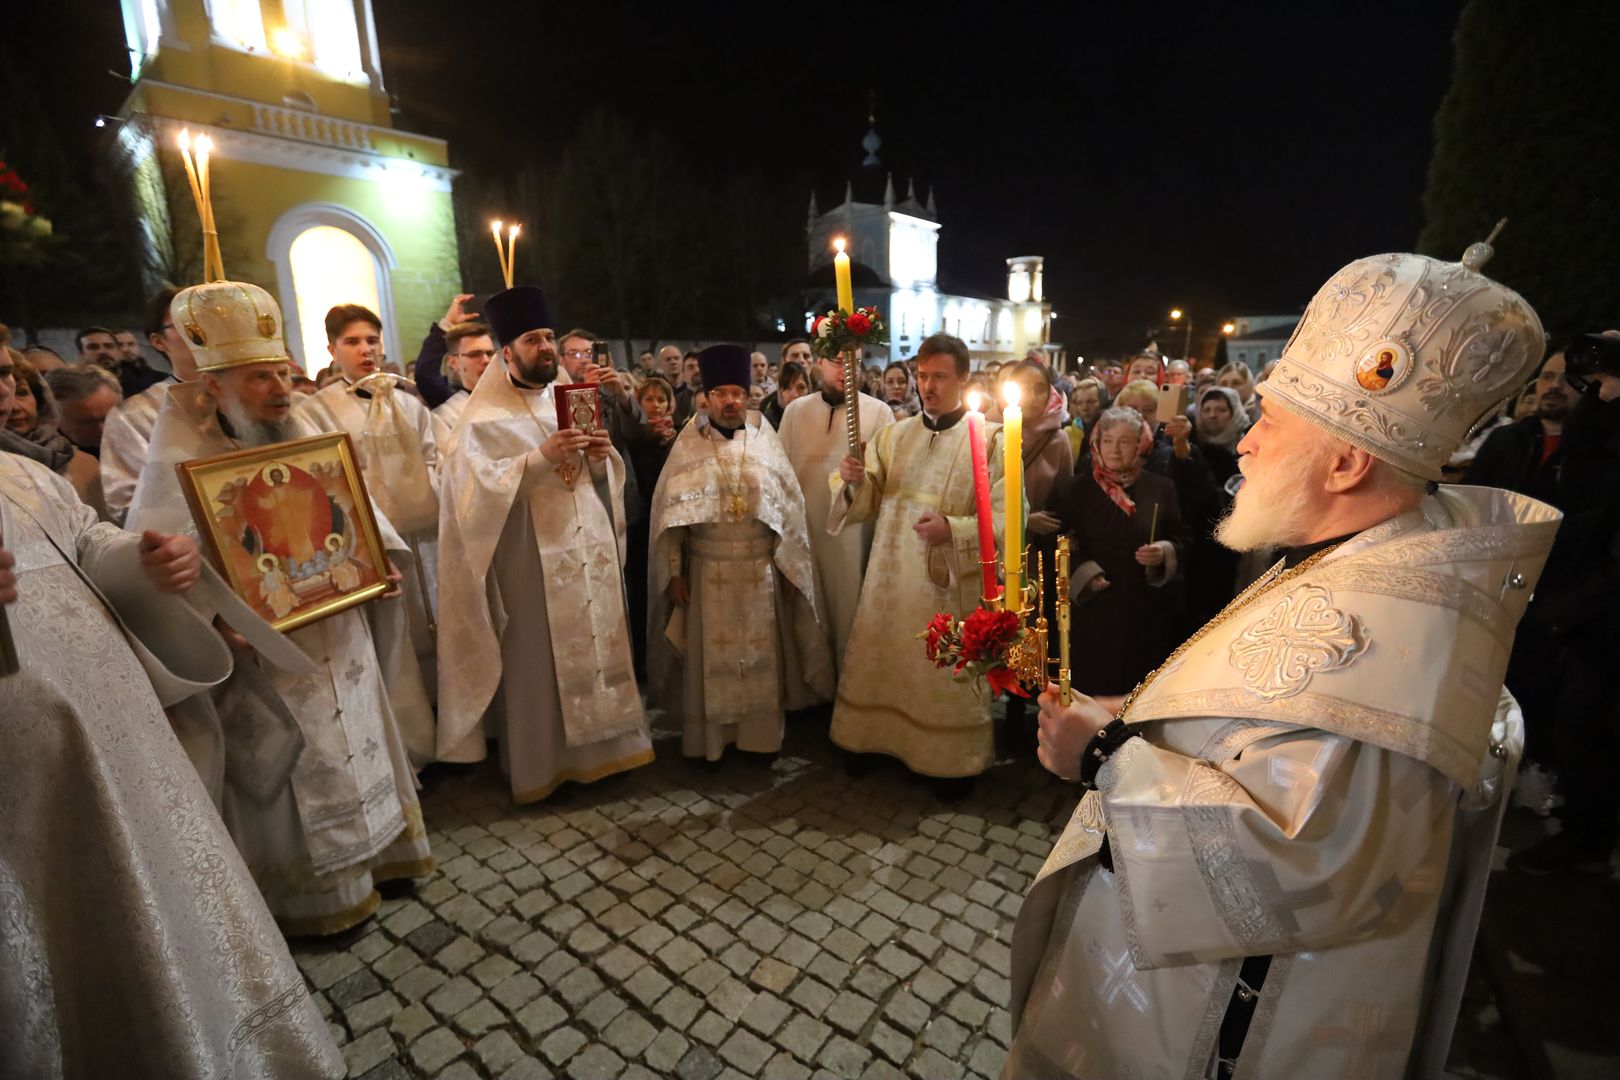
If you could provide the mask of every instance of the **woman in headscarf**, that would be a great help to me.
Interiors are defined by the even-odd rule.
[[[1115,407],[1102,413],[1091,432],[1091,469],[1074,474],[1059,505],[1059,517],[1071,540],[1070,597],[1073,605],[1070,662],[1072,685],[1088,694],[1123,695],[1166,657],[1178,638],[1180,607],[1177,590],[1165,587],[1176,578],[1186,539],[1173,481],[1143,468],[1154,435],[1135,409]]]
[[[80,450],[58,430],[59,413],[50,389],[37,369],[17,350],[5,347],[0,355],[0,366],[10,366],[15,382],[13,401],[9,416],[0,427],[0,451],[32,459],[67,479],[85,504],[105,518],[105,505],[102,497],[99,464],[96,458]]]
[[[1213,539],[1213,529],[1232,503],[1232,495],[1226,488],[1238,471],[1237,446],[1251,425],[1237,389],[1213,384],[1199,393],[1193,436],[1194,446],[1208,467],[1215,484],[1213,495],[1201,507],[1186,508],[1192,539],[1187,555],[1188,570],[1187,583],[1188,633],[1211,618],[1234,597],[1239,555]]]
[[[1236,390],[1239,396],[1242,407],[1248,417],[1250,424],[1257,423],[1260,416],[1260,406],[1253,374],[1245,362],[1233,361],[1224,366],[1217,375],[1216,385]]]

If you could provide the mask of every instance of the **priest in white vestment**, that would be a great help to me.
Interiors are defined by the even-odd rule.
[[[275,917],[289,936],[340,933],[371,917],[380,902],[377,883],[426,876],[434,866],[410,767],[365,615],[352,607],[286,634],[314,664],[309,674],[263,665],[248,678],[263,679],[296,721],[304,746],[279,782],[226,784],[223,817]],[[196,533],[177,475],[175,466],[187,460],[317,435],[291,414],[291,368],[281,336],[280,309],[268,292],[246,283],[218,282],[186,289],[174,301],[174,322],[189,335],[201,377],[171,387],[154,429],[150,451],[125,524],[130,529]],[[377,521],[392,563],[409,557],[408,549],[379,511]],[[250,653],[238,656],[239,670],[259,661]]]
[[[624,465],[605,433],[559,427],[554,387],[570,380],[558,367],[554,326],[541,289],[522,285],[491,297],[483,311],[502,346],[503,361],[484,372],[446,448],[441,469],[440,698],[438,759],[466,763],[486,757],[486,735],[499,740],[501,764],[516,802],[544,800],[566,781],[585,783],[650,763],[654,759],[646,717],[632,669],[622,575],[625,538]]]
[[[873,521],[854,523],[834,534],[827,531],[839,463],[847,453],[846,418],[849,407],[842,362],[836,358],[817,361],[821,391],[797,398],[784,408],[778,430],[778,438],[799,482],[804,499],[810,546],[815,566],[816,593],[836,673],[842,667],[859,600],[875,526]],[[865,393],[857,393],[858,418],[862,443],[869,443],[876,433],[894,422],[893,412],[885,403]]]
[[[458,387],[450,397],[431,411],[435,439],[441,451],[448,446],[449,439],[482,375],[496,355],[497,351],[489,326],[481,322],[472,321],[453,326],[445,334],[447,352],[445,358],[451,384]]]
[[[252,1080],[267,1076],[344,1077],[344,1062],[242,860],[164,715],[151,679],[214,684],[230,673],[230,655],[211,626],[179,595],[195,579],[200,560],[189,537],[132,535],[98,522],[65,481],[33,462],[0,453],[0,607],[11,627],[20,670],[0,678],[0,760],[6,763],[0,803],[0,1077],[162,1077],[177,1080]],[[0,380],[0,424],[9,407],[7,386]]]
[[[381,370],[382,346],[379,318],[362,305],[344,305],[332,308],[325,317],[330,353],[342,377],[299,402],[295,411],[300,420],[318,431],[348,431],[371,497],[410,548],[398,567],[404,575],[404,597],[369,604],[367,612],[393,706],[414,765],[431,762],[435,740],[431,706],[435,685],[435,625],[437,601],[438,448],[429,411],[419,398],[397,387],[398,377]]]
[[[124,400],[106,416],[99,458],[104,501],[111,521],[121,525],[127,513],[146,454],[153,426],[171,382],[165,379]],[[168,359],[173,379],[184,382],[197,378],[196,363],[183,334],[175,328],[169,314],[171,303],[178,290],[171,287],[159,291],[150,302],[147,329],[148,342]]]
[[[962,396],[970,360],[965,344],[951,335],[935,334],[920,345],[916,364],[924,412],[885,427],[867,444],[864,463],[845,456],[829,513],[829,530],[835,534],[855,524],[875,520],[876,525],[861,598],[840,678],[831,726],[831,739],[846,751],[893,755],[915,773],[945,781],[975,777],[994,760],[989,697],[982,687],[956,682],[933,667],[917,637],[937,612],[964,616],[981,602],[981,559],[995,559],[995,552],[980,552],[970,449]],[[1001,425],[985,423],[995,534],[1001,535],[1003,442]],[[942,793],[965,794],[960,784],[941,784]]]
[[[1285,556],[1124,699],[1060,702],[1053,686],[1041,697],[1040,758],[1048,769],[1088,790],[1027,896],[1014,932],[1011,1006],[1015,1032],[1003,1077],[1355,1077],[1366,1080],[1440,1076],[1451,1040],[1498,824],[1522,742],[1522,723],[1502,684],[1514,632],[1548,553],[1561,516],[1551,507],[1505,491],[1435,485],[1469,428],[1525,383],[1545,348],[1540,320],[1519,296],[1479,272],[1491,249],[1475,244],[1458,264],[1402,253],[1361,259],[1340,270],[1316,295],[1261,392],[1263,415],[1239,445],[1245,482],[1216,537],[1235,549],[1282,548]]]
[[[746,753],[773,754],[782,749],[787,711],[829,699],[834,687],[831,658],[820,620],[802,493],[772,427],[749,409],[750,353],[739,345],[714,345],[699,354],[709,414],[687,425],[675,440],[654,493],[651,523],[649,646],[650,699],[683,725],[682,754],[716,763],[731,744]]]

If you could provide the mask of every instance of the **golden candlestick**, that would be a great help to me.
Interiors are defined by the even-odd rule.
[[[1072,698],[1069,663],[1070,648],[1071,612],[1069,594],[1070,554],[1067,534],[1058,537],[1055,572],[1056,613],[1059,635],[1058,680],[1060,704],[1064,706],[1071,704]]]

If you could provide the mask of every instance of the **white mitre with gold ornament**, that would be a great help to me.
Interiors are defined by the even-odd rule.
[[[1445,262],[1417,254],[1384,254],[1356,260],[1337,272],[1315,295],[1271,375],[1257,390],[1262,396],[1408,472],[1428,480],[1439,480],[1443,466],[1481,420],[1524,384],[1544,354],[1545,336],[1537,314],[1518,294],[1479,272],[1493,252],[1488,241],[1471,245],[1460,262]]]
[[[278,303],[266,290],[248,282],[216,281],[187,288],[177,293],[170,307],[171,322],[190,344],[199,372],[214,372],[249,364],[290,360],[282,335],[282,315]]]
[[[1143,683],[1123,714],[1127,724],[1224,717],[1321,729],[1423,760],[1466,789],[1474,784],[1491,752],[1491,729],[1514,635],[1562,518],[1551,506],[1504,490],[1446,486],[1412,510],[1355,535],[1320,559],[1289,571],[1277,564]],[[1477,272],[1490,248],[1476,244],[1460,264],[1400,253],[1361,259],[1342,269],[1317,293],[1271,378],[1259,388],[1266,398],[1412,474],[1433,480],[1472,425],[1521,384],[1541,357],[1543,338],[1539,318],[1519,296]]]

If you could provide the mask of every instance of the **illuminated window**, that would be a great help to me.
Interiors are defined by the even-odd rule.
[[[334,0],[283,0],[286,27],[276,28],[285,44],[278,44],[277,51],[291,58],[308,61],[324,71],[341,78],[364,78],[359,30],[353,4]]]
[[[329,225],[320,225],[303,230],[292,242],[289,253],[302,350],[301,359],[307,371],[312,373],[329,363],[324,324],[326,312],[339,304],[361,304],[380,314],[382,310],[377,263],[369,249],[351,232]]]
[[[259,0],[209,0],[209,15],[214,37],[239,48],[262,51],[266,49],[265,27]]]
[[[997,340],[1004,342],[1011,342],[1014,334],[1013,312],[1010,308],[1002,307],[997,319]]]
[[[133,57],[132,66],[138,72],[142,62],[157,53],[162,30],[157,0],[126,0],[124,7],[126,40]]]

